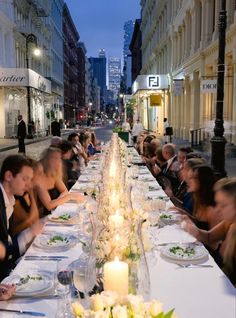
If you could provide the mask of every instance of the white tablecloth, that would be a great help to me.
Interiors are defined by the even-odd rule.
[[[176,264],[168,262],[160,256],[160,249],[152,253],[156,253],[156,262],[151,253],[151,257],[147,256],[149,263],[151,286],[151,299],[159,299],[164,305],[165,311],[175,307],[175,311],[179,318],[236,318],[236,291],[222,271],[217,266],[210,255],[207,264],[212,264],[214,268],[181,268]],[[0,302],[0,308],[16,309],[36,311],[45,313],[47,317],[51,318],[55,317],[60,300],[56,299],[27,299],[13,299],[6,302]],[[159,229],[152,228],[152,231],[156,232],[158,243],[177,242],[190,242],[195,240],[187,233],[185,233],[177,224]],[[27,261],[23,258],[15,269],[13,273],[19,273],[28,269],[29,273],[32,268],[44,269],[55,272],[56,268],[56,262],[52,261]],[[61,255],[68,256],[70,261],[77,259],[82,251],[81,245],[79,242],[75,247],[63,252],[47,253],[39,249],[32,245],[27,251],[26,255]],[[45,230],[61,233],[76,233],[76,227],[56,226],[46,226]],[[8,318],[19,317],[17,314],[13,314],[0,312],[0,317]],[[62,209],[66,208],[76,209],[76,206],[67,204],[57,209]],[[165,195],[163,191],[158,190],[158,193]],[[79,188],[77,183],[75,188]]]

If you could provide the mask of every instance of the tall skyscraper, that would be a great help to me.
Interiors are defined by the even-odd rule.
[[[132,84],[131,71],[132,60],[131,53],[129,47],[131,42],[134,29],[134,21],[130,20],[124,23],[124,39],[123,56],[124,62],[123,71],[124,83],[124,87],[125,93],[130,93]]]
[[[114,99],[118,98],[117,97],[117,95],[120,89],[121,73],[121,61],[119,58],[115,57],[110,57],[112,58],[109,58],[108,68],[109,86],[109,90],[113,92]]]
[[[106,58],[105,51],[104,49],[100,49],[99,53],[99,57],[91,57],[89,58],[89,62],[90,62],[94,78],[96,78],[98,86],[100,87],[100,94],[101,100],[100,102],[101,106],[101,110],[104,110],[105,101],[106,89]]]

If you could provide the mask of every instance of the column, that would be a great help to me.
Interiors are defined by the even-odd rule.
[[[232,113],[232,119],[231,117],[232,123],[232,142],[235,146],[236,144],[236,107],[233,106],[234,105],[236,105],[236,62],[234,62],[233,67],[233,84],[232,82],[233,90],[233,95]]]
[[[219,39],[218,38],[218,27],[219,17],[220,5],[220,1],[216,0],[215,1],[215,20],[214,24],[215,23],[214,27],[213,40]]]
[[[191,48],[190,53],[191,55],[194,54],[196,46],[196,29],[195,31],[196,27],[196,15],[195,6],[191,12],[191,39],[190,37],[191,44]]]

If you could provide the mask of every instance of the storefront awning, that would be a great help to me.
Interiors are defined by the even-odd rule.
[[[34,71],[30,69],[20,68],[0,68],[0,87],[25,87],[29,86],[49,94],[51,93],[51,81],[50,81]]]

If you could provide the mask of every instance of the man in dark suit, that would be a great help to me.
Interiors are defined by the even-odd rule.
[[[31,242],[35,234],[30,227],[13,238],[11,227],[12,227],[13,212],[15,201],[14,195],[18,195],[21,196],[30,188],[33,176],[32,163],[26,158],[20,155],[11,155],[4,160],[1,168],[0,177],[0,240],[4,245],[6,250],[6,254],[3,260],[0,261],[0,281],[9,274],[14,265],[15,260],[26,251],[27,244]]]
[[[59,137],[61,136],[60,127],[60,123],[55,119],[51,124],[51,132],[53,136],[59,136]]]
[[[23,117],[24,116],[20,115],[18,117],[18,127],[17,131],[18,143],[19,150],[17,151],[20,153],[25,153],[25,145],[24,140],[26,137],[27,132],[26,131],[26,125],[23,119]]]

